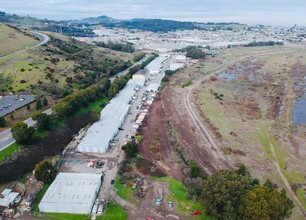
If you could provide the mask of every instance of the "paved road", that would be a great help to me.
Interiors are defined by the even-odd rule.
[[[35,47],[43,45],[47,43],[50,39],[50,37],[48,35],[34,31],[30,31],[30,33],[38,37],[39,37],[40,41],[39,43],[31,47]]]
[[[0,151],[4,150],[5,149],[16,142],[14,138],[12,136],[11,129],[8,129],[0,133]],[[24,122],[29,126],[33,126],[37,123],[31,119],[33,118],[29,118],[23,121]],[[53,112],[52,111],[51,109],[47,109],[47,110],[43,112],[49,115]]]

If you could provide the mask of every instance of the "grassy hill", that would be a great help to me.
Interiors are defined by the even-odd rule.
[[[77,41],[59,34],[51,33],[46,33],[50,36],[50,40],[46,45],[28,49],[0,58],[0,93],[6,94],[10,92],[17,93],[27,93],[51,96],[57,99],[94,83],[103,77],[111,76],[121,71],[132,64],[128,61],[133,58],[134,54],[111,51],[106,49],[100,48]]]
[[[20,30],[19,29],[10,27],[4,24],[0,24],[0,56],[6,55],[26,48],[30,46],[35,45],[38,41],[39,40],[32,36],[27,33]]]

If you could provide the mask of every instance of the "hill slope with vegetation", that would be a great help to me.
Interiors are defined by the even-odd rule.
[[[52,33],[48,33],[50,36],[50,40],[46,45],[18,52],[13,55],[9,55],[0,59],[0,84],[1,92],[5,94],[10,92],[19,93],[29,93],[41,95],[51,95],[57,98],[61,98],[78,90],[89,86],[96,82],[101,78],[111,76],[123,70],[132,65],[131,60],[135,54],[127,53],[119,53],[90,45],[71,39],[62,35]]]

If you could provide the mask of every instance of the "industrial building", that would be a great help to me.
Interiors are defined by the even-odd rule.
[[[102,174],[75,173],[59,173],[56,178],[50,186],[44,196],[39,205],[39,209],[41,212],[60,213],[66,213],[87,214],[91,213],[91,210],[95,202],[97,194],[99,190],[101,184],[101,180]]]
[[[160,71],[161,66],[163,65],[161,65],[168,57],[168,55],[161,55],[155,59],[150,63],[146,66],[147,71],[148,70],[150,75],[154,75],[159,73]]]
[[[81,141],[77,149],[79,152],[94,153],[105,153],[107,150],[111,141],[113,140],[124,121],[129,111],[130,105],[129,103],[135,93],[135,89],[137,85],[133,80],[129,80],[127,84],[120,92],[117,96],[113,98],[110,102],[102,111],[100,116],[100,120],[92,125],[88,130],[86,135]]]
[[[132,76],[132,80],[138,85],[140,86],[144,86],[146,79],[146,72],[148,72],[144,69],[145,70],[140,70],[135,74]]]
[[[149,92],[151,92],[156,93],[158,90],[160,86],[160,83],[150,83],[148,87],[145,89]]]

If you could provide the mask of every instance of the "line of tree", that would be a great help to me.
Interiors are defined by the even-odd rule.
[[[94,101],[99,98],[100,99],[106,97],[107,97],[107,92],[110,88],[111,84],[109,79],[104,78],[97,83],[85,89],[80,90],[72,94],[65,97],[52,107],[52,109],[53,113],[56,118],[63,119],[68,117],[72,115],[80,109],[80,108],[88,106],[89,103]]]
[[[140,68],[141,69],[143,69],[151,62],[160,55],[156,54],[157,53],[151,53],[153,54],[147,59],[143,62],[141,63]]]
[[[137,62],[144,58],[146,54],[142,52],[138,53],[136,53],[133,58],[133,61],[136,62]]]
[[[121,89],[124,88],[128,81],[130,80],[131,76],[130,74],[126,74],[128,75],[118,77],[114,80],[108,91],[108,96],[110,99],[114,97],[117,93],[118,94]]]
[[[252,42],[244,45],[245,47],[249,47],[264,46],[282,46],[285,44],[282,42],[271,41],[263,42],[265,41],[262,41],[258,42]]]
[[[126,42],[128,43],[122,43],[109,41],[107,42],[98,42],[97,41],[96,46],[110,49],[112,50],[124,52],[131,53],[135,52],[135,49],[132,43]]]

